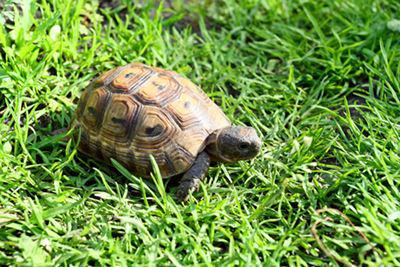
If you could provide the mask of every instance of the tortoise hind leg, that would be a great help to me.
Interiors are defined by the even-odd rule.
[[[180,201],[187,201],[189,197],[189,193],[194,191],[198,191],[201,179],[202,181],[207,174],[210,163],[210,158],[208,154],[204,151],[197,156],[195,161],[188,171],[183,175],[179,183],[178,189],[176,193],[177,197]]]

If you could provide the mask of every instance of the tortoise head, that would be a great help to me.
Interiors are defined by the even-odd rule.
[[[216,131],[211,135],[208,143],[207,150],[215,160],[230,163],[242,160],[250,159],[254,157],[259,153],[261,145],[261,141],[256,132],[253,128],[249,127],[237,126],[231,126]]]

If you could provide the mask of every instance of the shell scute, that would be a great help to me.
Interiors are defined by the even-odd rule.
[[[83,123],[93,130],[96,130],[102,120],[104,112],[104,107],[107,103],[110,97],[109,92],[103,88],[97,88],[88,95],[86,103],[82,113],[82,119]]]
[[[148,106],[144,106],[141,116],[141,120],[138,125],[138,129],[135,137],[133,141],[137,149],[141,149],[162,150],[164,145],[174,139],[176,134],[179,130],[179,129],[164,110],[156,107]]]
[[[133,135],[136,128],[138,118],[140,113],[141,105],[135,101],[132,97],[118,94],[113,94],[109,104],[106,110],[101,130],[101,134],[108,139],[112,139],[118,142],[125,143],[129,142],[130,138]]]
[[[108,84],[108,81],[112,78],[113,74],[119,71],[119,68],[115,68],[117,69],[112,69],[107,71],[99,76],[96,80],[95,83],[100,86]]]
[[[135,94],[136,99],[142,103],[148,105],[153,105],[157,106],[162,107],[168,103],[179,97],[181,89],[181,86],[172,78],[164,74],[160,73],[156,76],[154,76],[141,86]]]
[[[175,119],[180,128],[184,130],[196,126],[200,129],[199,124],[201,124],[201,118],[198,113],[199,100],[184,92],[183,92],[177,100],[168,104],[166,108]]]

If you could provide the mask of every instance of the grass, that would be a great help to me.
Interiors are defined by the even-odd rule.
[[[178,1],[143,4],[122,0],[113,5],[102,1],[64,0],[22,1],[6,0],[0,3],[0,164],[0,265],[33,266],[130,265],[221,266],[277,266],[400,265],[400,155],[400,82],[400,32],[398,12],[400,5],[397,0],[279,1],[273,0],[203,1]],[[106,69],[136,61],[177,71],[192,79],[220,106],[234,123],[252,125],[263,138],[263,150],[255,160],[212,167],[199,192],[185,205],[175,202],[173,181],[162,182],[156,172],[153,181],[146,181],[134,176],[116,162],[112,168],[82,156],[71,141],[63,141],[63,135],[52,136],[51,131],[69,125],[80,93],[90,80]]]

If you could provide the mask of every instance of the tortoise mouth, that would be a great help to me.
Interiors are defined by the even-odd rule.
[[[223,156],[225,155],[220,154],[219,156],[218,154],[218,160],[224,163],[234,163],[238,161],[239,160],[241,159],[234,159]]]
[[[245,160],[249,160],[255,157],[256,157],[259,151],[257,151],[257,153],[253,153],[249,155],[243,156],[242,155],[238,155],[234,157],[230,156],[230,155],[228,156],[221,154],[218,155],[218,161],[220,161],[224,163],[229,163],[229,164],[238,162],[239,161]]]

